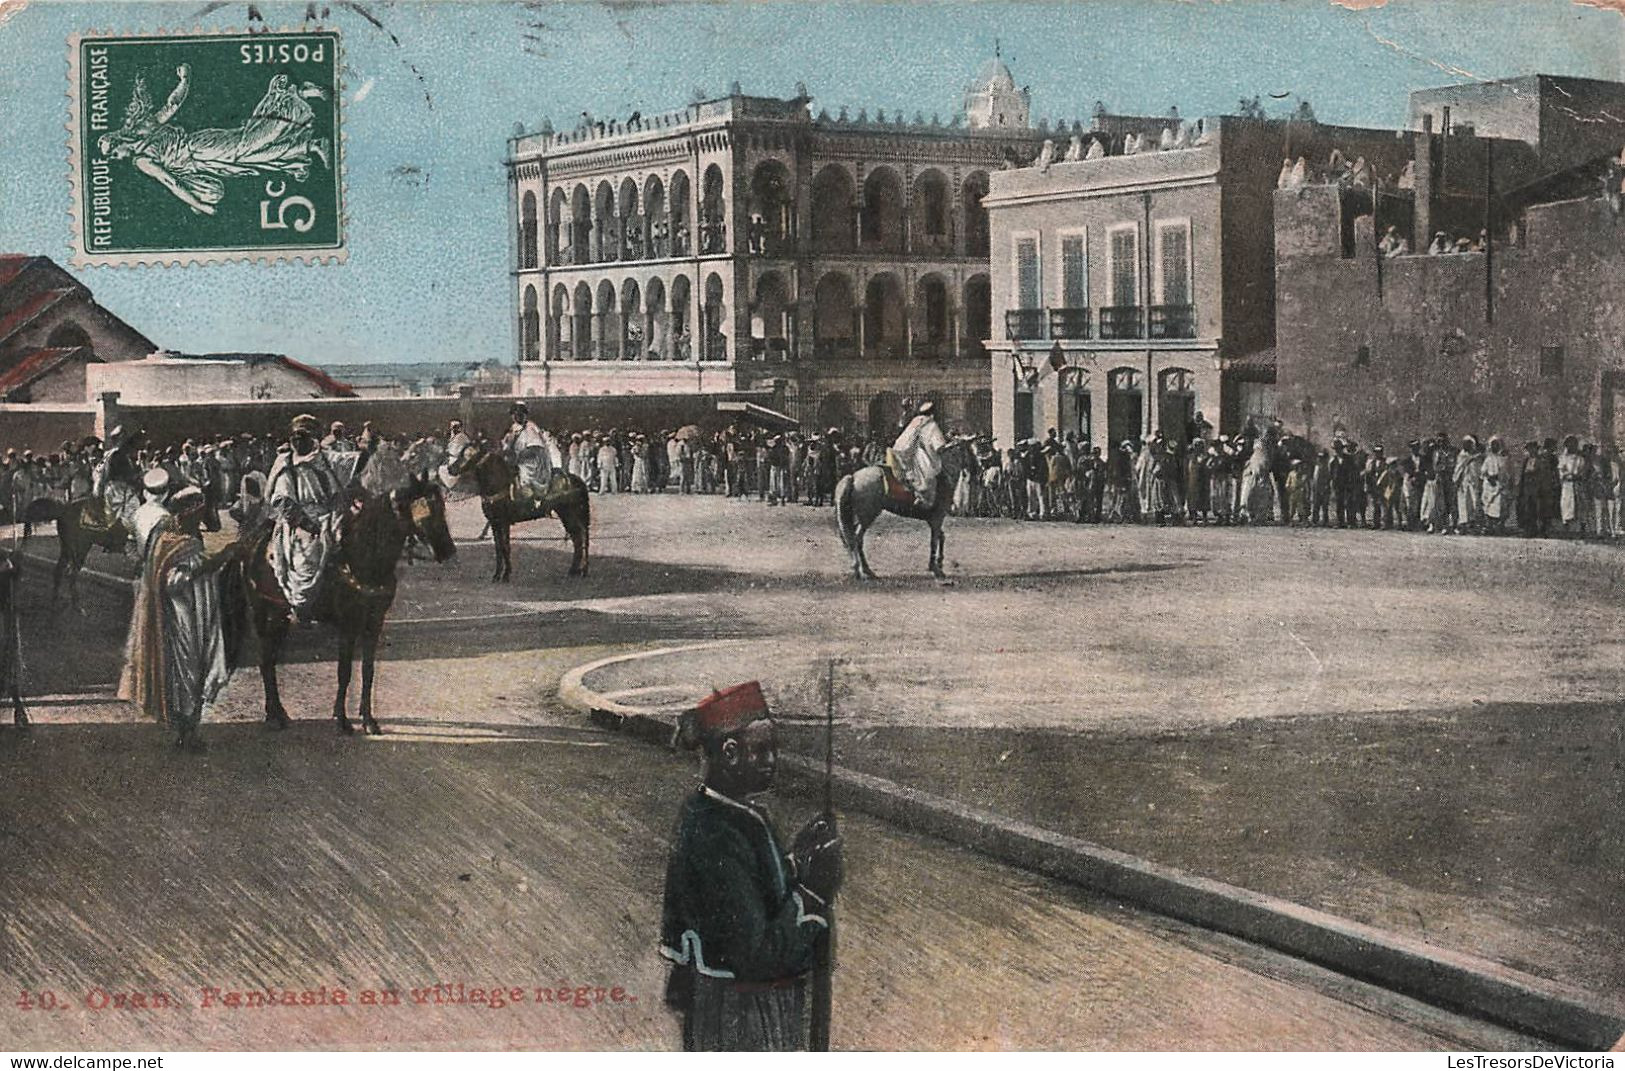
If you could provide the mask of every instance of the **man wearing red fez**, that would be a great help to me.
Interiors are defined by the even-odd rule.
[[[841,845],[833,816],[816,818],[800,831],[788,856],[765,810],[748,800],[772,787],[777,759],[774,726],[759,684],[753,681],[712,694],[683,716],[677,739],[684,747],[704,749],[704,783],[684,803],[667,871],[661,953],[674,964],[665,999],[682,1016],[685,1051],[794,1051],[808,1047],[806,1016],[808,981],[817,944],[828,928],[824,910],[839,888],[843,870]]]

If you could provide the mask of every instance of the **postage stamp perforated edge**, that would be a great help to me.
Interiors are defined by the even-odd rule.
[[[88,39],[106,39],[259,36],[263,31],[211,29],[131,31],[89,30],[75,32],[68,37],[68,140],[70,191],[70,262],[74,268],[102,267],[185,266],[197,264],[232,263],[327,265],[344,263],[348,258],[349,193],[346,168],[348,130],[342,119],[342,99],[345,89],[341,34],[337,29],[319,25],[265,30],[265,34],[333,33],[336,51],[334,63],[336,78],[334,109],[335,120],[336,190],[339,206],[337,244],[306,247],[296,245],[231,247],[201,249],[149,250],[103,254],[89,251],[85,238],[83,157],[81,151],[81,43]]]

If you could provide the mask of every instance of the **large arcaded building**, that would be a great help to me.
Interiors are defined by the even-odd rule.
[[[510,142],[509,165],[517,235],[513,281],[519,327],[519,394],[543,396],[774,390],[781,405],[808,425],[890,430],[906,403],[932,397],[954,426],[985,429],[992,423],[986,340],[991,337],[987,215],[981,203],[993,171],[1010,158],[1031,159],[1048,131],[1030,124],[1028,96],[996,57],[967,89],[961,114],[948,121],[898,115],[813,112],[804,90],[789,100],[734,94],[667,113],[602,123],[585,116],[573,130],[522,135]]]

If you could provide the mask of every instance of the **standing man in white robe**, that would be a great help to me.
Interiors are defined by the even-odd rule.
[[[914,492],[919,506],[924,509],[931,509],[934,505],[937,487],[937,478],[941,470],[941,452],[949,443],[936,419],[934,403],[927,401],[919,405],[916,415],[904,429],[894,443],[892,452],[900,471]]]
[[[168,472],[162,468],[153,468],[144,474],[142,482],[142,503],[135,509],[131,522],[133,549],[138,562],[145,563],[152,535],[172,517],[166,502],[169,489]]]
[[[298,622],[310,622],[329,556],[337,541],[341,487],[326,456],[315,436],[318,426],[315,417],[301,414],[292,420],[290,440],[279,453],[268,480],[267,505],[275,520],[271,543],[271,564],[292,616]]]
[[[1493,533],[1499,534],[1503,529],[1508,510],[1508,494],[1511,472],[1502,441],[1497,435],[1489,439],[1488,451],[1484,456],[1480,470],[1482,507],[1488,528]]]
[[[186,486],[173,497],[174,516],[160,524],[149,545],[134,612],[127,663],[120,682],[119,696],[138,705],[145,714],[176,731],[175,746],[201,751],[200,722],[229,679],[217,571],[237,553],[234,547],[218,555],[206,555],[199,531],[208,500],[200,489]]]

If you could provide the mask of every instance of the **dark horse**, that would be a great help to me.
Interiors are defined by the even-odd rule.
[[[346,515],[315,610],[315,619],[335,626],[339,632],[338,685],[332,711],[341,732],[354,732],[345,710],[356,645],[361,645],[362,683],[359,713],[366,733],[382,732],[371,710],[376,649],[386,615],[396,595],[396,570],[409,534],[430,546],[437,562],[449,561],[457,553],[446,520],[443,494],[437,484],[418,477],[407,487],[394,493],[365,497],[359,510]],[[271,531],[267,528],[255,534],[244,570],[250,613],[260,640],[260,670],[264,686],[266,722],[270,728],[284,729],[290,719],[280,700],[276,674],[278,656],[291,627],[287,607],[266,554]]]
[[[77,578],[91,549],[98,546],[112,553],[123,553],[131,534],[116,517],[110,516],[103,503],[98,498],[84,498],[66,503],[55,516],[59,549],[52,580],[52,599],[55,604],[63,578],[68,580],[71,606],[81,612],[78,599]]]
[[[584,576],[588,574],[591,512],[589,489],[579,477],[557,469],[553,473],[548,492],[540,502],[516,502],[514,495],[516,469],[500,452],[489,447],[471,446],[449,468],[453,475],[472,472],[481,500],[483,513],[490,528],[496,555],[496,566],[492,581],[507,581],[511,578],[512,560],[511,526],[556,513],[571,541],[573,550],[569,576]]]
[[[854,574],[858,579],[874,579],[876,575],[867,563],[863,545],[868,530],[883,512],[924,521],[930,526],[930,555],[928,568],[934,577],[943,578],[944,522],[961,472],[966,468],[976,469],[970,440],[953,440],[943,449],[933,505],[929,510],[900,501],[889,492],[888,484],[893,481],[881,465],[870,465],[842,478],[835,491],[835,514],[842,542],[851,555]]]

